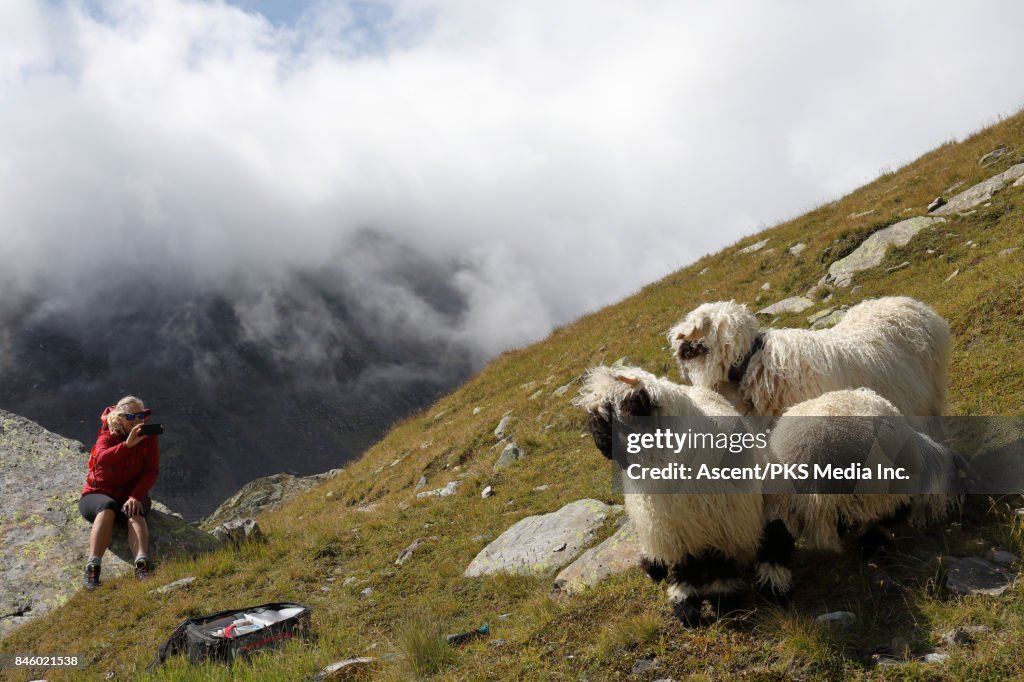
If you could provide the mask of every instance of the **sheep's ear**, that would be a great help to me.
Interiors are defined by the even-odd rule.
[[[692,330],[688,333],[684,334],[681,332],[676,336],[677,340],[683,340],[693,342],[704,338],[708,333],[710,326],[710,318],[705,315],[700,318],[699,324],[695,324]]]
[[[632,387],[638,386],[641,382],[641,380],[637,378],[624,375],[617,375],[616,378],[617,380],[626,384]]]

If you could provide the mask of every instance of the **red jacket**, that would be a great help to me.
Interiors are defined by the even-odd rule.
[[[130,496],[142,501],[147,495],[157,479],[159,464],[159,445],[157,436],[148,436],[131,448],[126,445],[125,439],[109,430],[106,417],[113,407],[107,407],[101,417],[101,426],[96,443],[92,449],[86,481],[82,494],[97,493],[105,494],[122,503]]]

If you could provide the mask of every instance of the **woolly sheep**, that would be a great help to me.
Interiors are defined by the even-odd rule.
[[[817,398],[799,403],[786,411],[772,430],[769,440],[770,460],[786,464],[827,465],[860,461],[875,448],[890,457],[898,456],[898,464],[913,472],[916,486],[935,494],[863,493],[835,494],[817,493],[765,495],[765,532],[758,558],[758,582],[772,587],[775,591],[786,592],[791,584],[792,555],[795,539],[802,539],[808,548],[838,551],[842,548],[840,537],[843,528],[860,537],[868,550],[886,541],[888,528],[905,519],[916,525],[943,517],[958,498],[945,492],[954,490],[962,461],[954,452],[913,429],[893,404],[870,389],[831,391]],[[828,417],[832,419],[804,419],[800,417]]]
[[[949,325],[927,305],[907,297],[886,297],[858,303],[833,328],[821,330],[771,329],[759,333],[758,321],[746,307],[731,301],[703,304],[689,313],[667,333],[684,382],[721,391],[742,411],[767,416],[780,416],[788,407],[833,390],[869,387],[888,399],[906,416],[939,416],[945,413],[948,370],[951,342]]]
[[[752,563],[756,555],[762,529],[762,498],[761,494],[643,493],[626,492],[625,507],[636,528],[644,557],[641,564],[655,581],[667,580],[669,597],[680,620],[688,624],[695,620],[703,597],[715,597],[725,602],[741,585],[739,572],[742,565]],[[597,367],[589,372],[575,404],[589,412],[588,424],[598,448],[609,459],[612,454],[611,420],[630,416],[675,416],[688,418],[696,430],[723,431],[715,417],[740,417],[735,409],[720,395],[704,388],[681,386],[637,368],[617,367]]]

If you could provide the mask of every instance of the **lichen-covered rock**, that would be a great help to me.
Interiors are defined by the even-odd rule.
[[[555,578],[554,587],[557,592],[571,595],[593,586],[612,575],[623,572],[639,565],[642,552],[636,531],[631,521],[627,520],[614,534],[598,545],[585,551],[579,558],[560,572]]]
[[[67,600],[82,585],[83,569],[88,553],[89,524],[81,517],[77,505],[87,470],[88,448],[80,442],[62,437],[23,417],[0,410],[0,532],[0,556],[4,556],[4,566],[0,574],[0,637],[24,622],[44,615]],[[181,553],[194,554],[217,545],[215,540],[155,503],[149,517],[150,554],[156,562]],[[123,526],[115,529],[113,544],[103,559],[102,579],[106,581],[129,570],[126,530]]]
[[[245,485],[223,503],[209,516],[200,523],[200,528],[210,531],[226,522],[255,517],[260,514],[275,510],[296,496],[313,488],[335,475],[340,470],[333,470],[320,474],[303,477],[282,473],[256,479]]]
[[[481,551],[473,560],[464,572],[466,578],[499,573],[529,575],[546,575],[570,562],[579,552],[593,541],[595,532],[612,511],[611,507],[597,500],[583,499],[568,504],[553,513],[527,517],[516,523]]]

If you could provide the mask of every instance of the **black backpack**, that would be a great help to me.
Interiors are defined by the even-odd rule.
[[[310,607],[289,602],[276,602],[238,609],[225,610],[213,614],[189,618],[176,627],[170,638],[160,646],[157,656],[147,670],[154,670],[170,656],[185,652],[193,664],[209,661],[231,663],[237,658],[247,656],[255,652],[275,647],[295,637],[307,637],[310,632]]]

